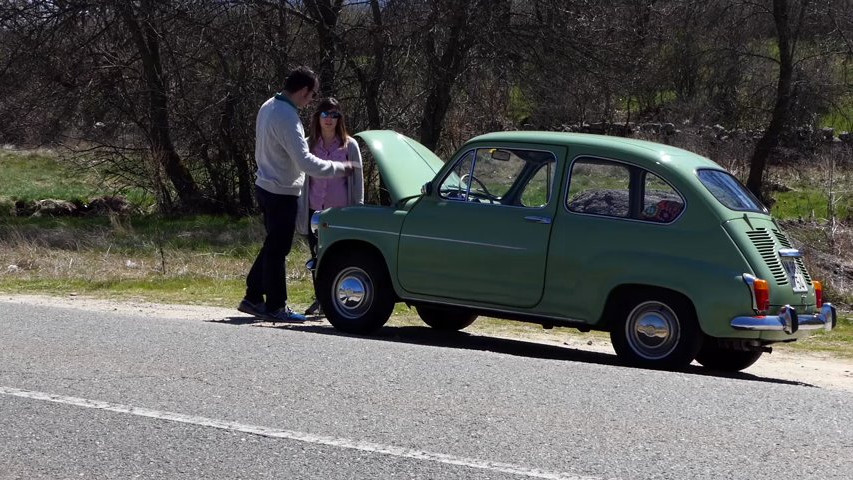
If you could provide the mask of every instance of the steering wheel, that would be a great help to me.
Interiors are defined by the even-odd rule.
[[[460,183],[467,183],[467,179],[469,176],[471,180],[475,182],[482,191],[482,193],[478,192],[470,192],[471,196],[484,198],[489,200],[493,204],[497,199],[488,189],[484,183],[475,176],[470,174],[464,174],[460,179]]]

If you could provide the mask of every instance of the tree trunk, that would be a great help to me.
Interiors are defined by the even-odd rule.
[[[379,2],[378,0],[371,0],[371,10],[374,23],[374,28],[372,32],[371,38],[374,66],[370,77],[364,90],[366,108],[368,116],[368,122],[369,128],[374,129],[382,128],[382,120],[380,110],[380,92],[385,73],[386,53],[385,55],[386,40]]]
[[[143,64],[143,76],[148,92],[148,110],[150,118],[148,133],[152,155],[162,164],[166,175],[174,187],[182,204],[192,208],[200,206],[200,192],[188,169],[184,166],[172,143],[169,123],[168,96],[163,76],[159,47],[159,37],[151,22],[146,20],[140,21],[135,14],[131,3],[117,2],[116,6],[125,24],[130,31]],[[144,0],[141,9],[150,14],[154,7]]]
[[[351,58],[348,58],[348,64],[354,72],[359,84],[361,94],[365,103],[368,119],[368,129],[381,129],[383,125],[380,106],[380,93],[385,74],[387,38],[384,29],[381,7],[378,0],[370,0],[373,25],[369,32],[372,56],[372,65],[369,71],[361,66]]]
[[[309,14],[316,22],[320,54],[320,61],[319,72],[322,96],[337,96],[336,74],[335,63],[338,59],[339,54],[337,34],[335,30],[342,6],[343,0],[306,0],[305,3]]]
[[[778,144],[782,132],[788,119],[792,97],[793,61],[796,44],[799,33],[799,27],[792,32],[787,0],[773,0],[773,15],[776,28],[780,60],[780,64],[776,100],[770,122],[764,134],[757,144],[751,160],[750,169],[746,187],[758,198],[768,204],[762,192],[763,177],[769,157]],[[798,26],[804,14],[809,1],[803,0],[798,20]]]
[[[468,31],[468,13],[471,0],[458,0],[453,3],[449,13],[451,15],[447,41],[440,55],[436,52],[435,23],[430,21],[424,44],[428,60],[427,85],[427,95],[419,127],[420,143],[434,151],[438,146],[443,127],[443,123],[449,108],[457,78],[463,70],[468,53],[471,49],[473,36]],[[438,12],[440,2],[436,1],[433,5],[433,19],[438,19],[444,12]]]

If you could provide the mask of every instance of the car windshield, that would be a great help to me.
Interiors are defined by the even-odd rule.
[[[698,171],[698,177],[702,183],[718,201],[730,209],[741,211],[751,211],[759,213],[767,213],[766,209],[755,196],[740,183],[736,178],[726,171],[718,170],[703,169]]]

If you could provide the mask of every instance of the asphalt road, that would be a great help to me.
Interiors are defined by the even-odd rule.
[[[342,336],[326,325],[266,326],[249,324],[241,315],[225,321],[160,319],[0,302],[0,479],[89,478],[488,479],[564,478],[569,479],[784,479],[853,479],[853,394],[743,375],[730,378],[706,375],[698,368],[680,374],[619,367],[613,356],[518,341],[440,334],[424,328],[386,328],[375,338]]]

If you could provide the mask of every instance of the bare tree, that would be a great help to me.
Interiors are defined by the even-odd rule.
[[[353,36],[361,39],[360,32],[365,32],[369,42],[369,54],[356,59],[351,48],[347,53],[347,65],[354,73],[360,89],[360,94],[364,102],[367,115],[368,129],[382,129],[383,119],[381,113],[381,89],[385,79],[387,58],[390,40],[384,25],[383,10],[379,0],[370,0],[370,11],[371,25],[361,25],[354,29]],[[385,8],[391,8],[394,0],[386,2]]]
[[[789,7],[788,0],[773,0],[773,6],[772,13],[776,30],[776,38],[779,50],[779,72],[776,91],[776,100],[770,122],[764,134],[757,144],[751,160],[749,175],[746,185],[749,190],[759,198],[764,198],[762,191],[763,176],[769,156],[774,148],[778,145],[780,136],[787,120],[792,98],[792,81],[794,70],[794,58],[802,24],[809,1],[805,0],[800,0],[799,8],[792,11]]]
[[[466,67],[466,60],[470,51],[474,44],[476,29],[473,28],[473,17],[487,16],[488,7],[475,0],[430,0],[423,35],[423,52],[425,56],[426,73],[424,78],[426,92],[419,129],[420,141],[426,147],[435,150],[438,146],[443,127],[443,122],[449,108],[458,77]]]
[[[178,196],[183,204],[191,208],[201,207],[201,195],[197,185],[189,171],[182,162],[173,144],[170,126],[169,95],[160,54],[160,34],[156,29],[156,24],[163,19],[155,16],[159,9],[157,4],[152,0],[141,0],[137,2],[116,2],[115,4],[121,19],[131,36],[142,64],[143,76],[147,88],[149,124],[148,128],[148,139],[151,145],[151,153],[157,161],[161,163]]]

